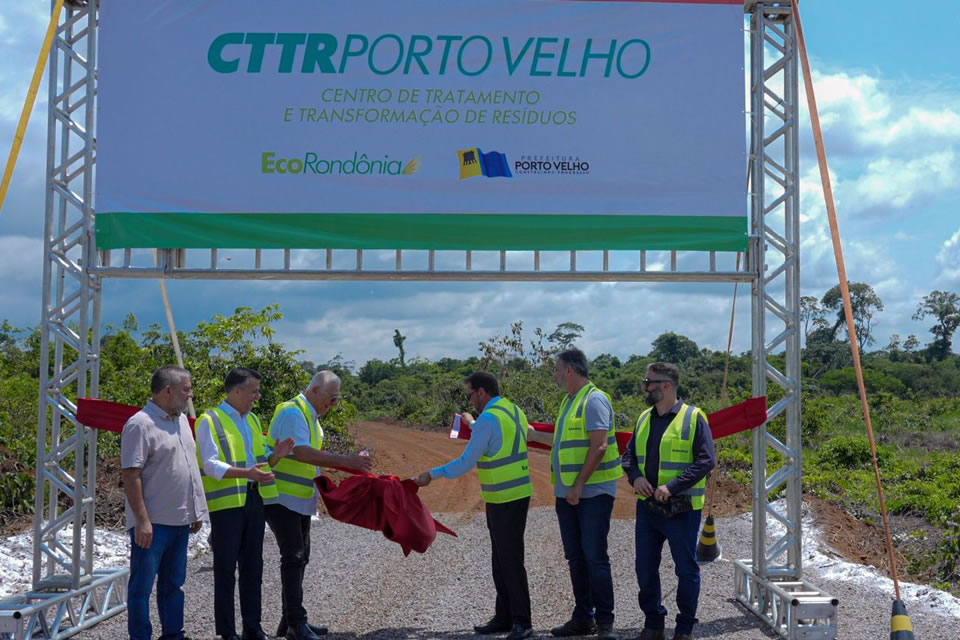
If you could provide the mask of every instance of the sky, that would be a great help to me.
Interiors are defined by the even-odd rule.
[[[889,0],[804,0],[801,11],[838,212],[849,281],[872,284],[885,306],[874,320],[875,349],[885,347],[892,334],[917,336],[922,345],[932,340],[930,320],[911,320],[921,298],[935,289],[960,293],[960,69],[960,46],[952,31],[960,21],[960,2],[931,0],[919,12]],[[224,282],[171,280],[167,284],[178,330],[187,330],[214,314],[230,314],[235,307],[280,304],[285,318],[276,324],[276,339],[290,348],[303,350],[302,358],[321,363],[338,355],[359,365],[371,358],[395,358],[394,329],[406,336],[406,356],[432,359],[478,355],[477,342],[507,333],[511,322],[522,321],[528,341],[537,326],[548,332],[564,321],[582,324],[586,331],[578,343],[590,357],[609,352],[622,358],[649,352],[652,340],[666,330],[686,335],[702,347],[725,350],[733,291],[733,284],[325,282]],[[46,114],[46,87],[43,83],[0,219],[0,317],[21,328],[40,322]],[[45,0],[0,3],[0,158],[5,163],[46,24],[50,4]],[[804,101],[800,144],[801,204],[801,294],[819,297],[838,282],[812,137]],[[143,325],[165,322],[158,282],[108,279],[104,285],[102,322],[117,325],[131,311]],[[745,352],[750,346],[749,290],[740,286],[733,352]],[[352,268],[353,251],[336,252],[335,267]],[[496,255],[476,256],[474,268],[497,268]],[[598,254],[581,254],[579,268],[599,267]],[[405,266],[426,262],[422,256],[405,253]],[[391,253],[369,259],[394,260]]]

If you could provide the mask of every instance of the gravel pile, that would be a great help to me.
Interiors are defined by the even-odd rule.
[[[489,541],[483,514],[440,514],[437,518],[459,533],[457,539],[441,534],[427,554],[404,557],[399,547],[378,534],[324,518],[313,521],[312,557],[305,586],[305,603],[312,622],[329,626],[332,638],[476,638],[471,626],[485,621],[492,615],[494,595],[489,565]],[[703,568],[697,638],[759,639],[776,637],[764,624],[735,602],[732,558],[750,558],[750,514],[717,522],[718,536],[723,548],[723,559]],[[551,508],[537,508],[530,511],[526,540],[527,565],[534,611],[533,623],[538,636],[549,636],[549,628],[568,620],[573,604],[555,514]],[[836,572],[837,562],[819,560],[807,561],[805,578],[841,599],[838,638],[849,640],[877,640],[889,637],[891,599],[880,582],[862,585]],[[634,638],[644,622],[636,604],[633,521],[613,521],[609,540],[616,592],[616,630],[622,638]],[[190,560],[186,587],[186,632],[194,639],[214,638],[212,597],[212,556],[208,551]],[[918,640],[960,640],[960,615],[936,598],[905,598]],[[265,542],[264,603],[264,628],[269,634],[276,628],[280,607],[280,587],[276,543],[268,529]],[[114,639],[125,637],[126,615],[120,615],[77,637],[87,639]],[[669,552],[665,549],[662,574],[669,631],[673,628],[675,582]],[[154,616],[155,634],[160,632]]]

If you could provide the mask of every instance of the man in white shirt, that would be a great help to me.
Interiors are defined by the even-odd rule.
[[[264,504],[276,503],[278,494],[268,462],[260,419],[251,410],[260,396],[261,374],[251,369],[237,366],[228,373],[224,382],[225,400],[216,408],[205,411],[195,424],[198,455],[211,524],[214,564],[214,614],[216,633],[224,640],[237,640],[234,603],[237,570],[239,569],[239,587],[242,628],[241,640],[267,640],[261,625],[262,550],[265,527]],[[278,442],[275,451],[282,458],[293,450],[293,439]]]

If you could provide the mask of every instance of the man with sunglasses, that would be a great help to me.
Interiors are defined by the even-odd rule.
[[[278,494],[276,503],[265,506],[266,520],[277,541],[281,559],[280,564],[282,615],[276,635],[291,640],[314,640],[328,631],[325,627],[308,624],[306,611],[303,606],[303,580],[310,553],[310,517],[317,512],[319,494],[313,481],[319,472],[318,467],[340,467],[364,471],[370,471],[371,459],[363,455],[341,455],[322,451],[323,435],[320,419],[339,402],[341,385],[339,377],[331,371],[321,371],[314,376],[305,390],[294,398],[277,406],[268,431],[267,442],[270,452],[268,461],[273,473]],[[288,437],[294,440],[292,454],[281,458],[272,450]]]
[[[488,372],[474,372],[465,381],[468,403],[480,413],[476,421],[468,411],[461,414],[461,419],[472,427],[470,441],[460,457],[444,465],[422,473],[414,479],[418,486],[425,486],[437,477],[456,478],[476,466],[491,541],[493,579],[496,592],[494,617],[486,623],[473,628],[479,634],[508,633],[506,640],[522,640],[532,635],[530,598],[524,560],[524,533],[532,490],[527,455],[527,433],[529,425],[524,412],[500,394],[498,380]]]
[[[622,457],[624,469],[638,499],[636,515],[636,570],[639,586],[638,603],[645,616],[645,624],[638,640],[665,640],[665,618],[668,610],[662,605],[659,567],[664,540],[668,541],[678,580],[676,599],[678,610],[673,640],[692,640],[700,587],[700,571],[695,557],[701,514],[705,498],[706,477],[715,465],[715,455],[711,431],[704,411],[677,398],[679,370],[674,364],[656,362],[648,366],[643,385],[649,409],[642,413]]]

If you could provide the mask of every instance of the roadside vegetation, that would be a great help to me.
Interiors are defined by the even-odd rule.
[[[473,370],[485,369],[501,377],[503,393],[522,407],[531,421],[553,422],[561,399],[552,379],[552,355],[582,339],[587,329],[575,323],[563,323],[550,332],[536,327],[530,332],[519,321],[479,343],[476,356],[430,360],[406,358],[405,337],[398,331],[381,338],[398,349],[398,357],[388,361],[372,360],[360,365],[341,356],[318,364],[274,341],[273,324],[282,317],[278,305],[257,311],[242,307],[229,317],[216,316],[179,336],[187,368],[192,372],[198,411],[219,401],[224,373],[236,363],[255,368],[264,375],[264,394],[256,410],[266,424],[276,404],[300,391],[315,371],[329,367],[342,376],[344,400],[324,424],[328,439],[335,448],[351,444],[346,427],[358,419],[381,419],[445,429],[455,412],[467,409],[461,381]],[[921,300],[914,318],[933,320],[932,340],[924,346],[917,336],[893,336],[887,346],[874,351],[873,322],[884,306],[869,284],[850,284],[887,508],[894,518],[894,540],[909,573],[960,596],[960,357],[952,352],[952,338],[960,322],[960,295],[935,290]],[[865,521],[880,523],[871,459],[839,299],[839,286],[819,298],[803,297],[801,319],[804,336],[802,412],[804,491],[838,505]],[[711,412],[751,396],[751,363],[749,353],[730,356],[726,403],[720,404],[726,354],[701,348],[687,337],[667,331],[654,340],[650,352],[622,358],[608,354],[591,354],[591,380],[612,395],[618,429],[630,429],[645,406],[639,384],[649,363],[659,360],[676,362],[682,368],[681,396]],[[0,322],[0,528],[33,512],[40,332],[11,326]],[[100,398],[140,406],[148,396],[149,372],[175,360],[168,333],[155,324],[142,331],[132,313],[120,326],[106,326],[101,339]],[[718,440],[718,456],[723,473],[748,487],[751,480],[751,441],[748,433]],[[119,456],[119,435],[105,433],[98,438],[98,457],[104,462]],[[785,427],[782,418],[771,421],[769,432],[783,439]],[[767,461],[772,470],[782,461],[770,450]],[[777,386],[768,385],[770,404],[779,399]],[[773,357],[770,363],[782,370],[782,358]]]

